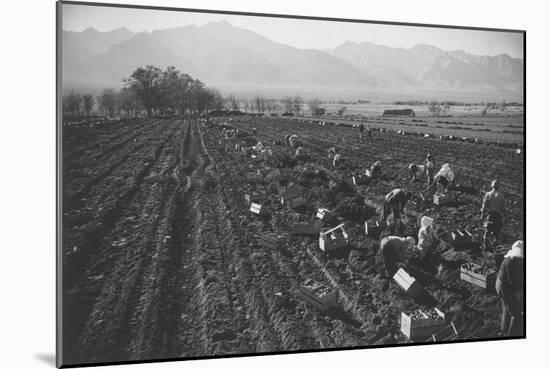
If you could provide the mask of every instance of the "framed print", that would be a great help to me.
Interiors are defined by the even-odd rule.
[[[433,344],[525,338],[525,31],[318,17],[61,1],[57,2],[57,124],[58,232],[57,361],[64,367]]]

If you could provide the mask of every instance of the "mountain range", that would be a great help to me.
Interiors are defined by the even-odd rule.
[[[62,31],[63,88],[100,89],[104,87],[121,87],[122,79],[129,76],[135,68],[151,63],[162,68],[172,65],[215,88],[223,85],[222,92],[247,91],[260,94],[265,90],[275,91],[281,89],[303,93],[310,91],[356,91],[383,92],[387,94],[408,92],[411,96],[431,94],[441,96],[457,94],[523,99],[523,59],[513,58],[505,54],[490,56],[473,55],[460,50],[446,51],[430,45],[420,44],[408,49],[390,47],[367,42],[359,43],[348,41],[333,49],[319,50],[297,48],[272,41],[254,32],[233,26],[228,21],[223,21],[148,32],[134,33],[124,28],[102,33],[90,27],[82,32]]]

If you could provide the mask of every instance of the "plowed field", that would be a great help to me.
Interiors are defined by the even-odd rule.
[[[63,128],[63,307],[64,363],[140,360],[380,345],[410,342],[400,331],[401,312],[422,308],[384,275],[378,239],[368,238],[363,223],[379,214],[384,194],[396,187],[404,187],[416,193],[407,211],[408,220],[403,233],[417,236],[420,217],[425,214],[434,217],[440,230],[467,229],[480,236],[479,211],[482,197],[464,194],[453,206],[441,207],[424,203],[418,195],[424,184],[407,180],[406,165],[423,161],[427,152],[435,156],[437,167],[447,162],[452,165],[461,184],[485,190],[492,179],[499,178],[509,206],[511,220],[506,225],[504,239],[509,243],[524,236],[524,156],[509,148],[400,135],[390,132],[375,132],[370,140],[359,141],[357,130],[345,127],[267,118],[229,123],[243,134],[258,130],[256,138],[274,150],[274,158],[269,163],[247,156],[234,147],[244,139],[225,139],[219,126],[184,118],[169,120],[133,120]],[[429,265],[409,270],[423,284],[458,331],[460,339],[497,337],[501,306],[495,294],[460,280],[459,265],[467,260],[494,267],[492,254],[472,251],[456,251],[442,245],[439,258]],[[262,232],[286,233],[294,222],[313,222],[318,207],[330,208],[340,217],[349,235],[349,251],[327,256],[319,248],[318,236],[293,236],[278,251],[259,246],[255,237]],[[282,205],[276,188],[267,184],[247,184],[246,173],[277,168],[305,188],[306,207],[296,211]],[[324,313],[295,297],[299,285],[308,278],[322,282],[337,291],[337,308]],[[383,161],[382,177],[362,186],[353,186],[341,181],[353,173],[361,173],[376,160]],[[293,162],[293,152],[283,144],[285,134],[297,134],[312,157],[306,162]],[[253,191],[261,194],[269,216],[262,218],[250,212],[244,195]],[[342,135],[344,168],[333,170],[327,158],[327,150]]]

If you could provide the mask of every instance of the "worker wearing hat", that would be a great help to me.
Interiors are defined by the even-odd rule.
[[[439,244],[440,240],[433,226],[434,219],[424,215],[421,219],[421,227],[418,234],[418,247],[421,252],[424,255],[428,254],[434,250]]]
[[[389,236],[383,238],[380,243],[380,248],[384,262],[387,275],[389,277],[393,276],[397,270],[397,263],[404,260],[410,255],[412,255],[415,247],[415,241],[413,237],[405,237]]]
[[[499,238],[503,223],[503,218],[505,210],[505,198],[499,190],[500,186],[498,181],[494,179],[491,184],[492,189],[485,194],[482,205],[481,214],[481,219],[485,221],[485,229],[483,241],[483,249],[487,249],[487,236],[493,236],[496,242]]]
[[[522,336],[524,333],[524,322],[523,318],[524,312],[524,241],[518,240],[512,246],[510,250],[505,256],[500,268],[495,285],[496,292],[501,299],[502,307],[501,329],[503,333],[508,336]]]

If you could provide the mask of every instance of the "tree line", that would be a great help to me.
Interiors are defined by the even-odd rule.
[[[324,115],[323,101],[316,99],[312,99],[307,102],[299,95],[285,97],[281,99],[272,99],[259,96],[248,99],[237,99],[234,94],[224,98],[216,89],[206,87],[203,82],[188,75],[171,66],[164,70],[152,65],[136,68],[128,78],[123,79],[123,87],[119,90],[108,88],[104,89],[96,96],[72,91],[63,98],[63,113],[76,118],[85,117],[89,118],[93,111],[105,116],[116,116],[135,117],[145,112],[149,116],[195,114],[200,114],[222,109],[243,111],[247,113],[272,114],[286,113],[296,115],[303,113],[306,104],[312,115]],[[337,112],[340,116],[346,111],[344,106]]]
[[[111,88],[103,89],[99,95],[95,97],[91,94],[82,94],[72,91],[63,98],[63,112],[74,117],[90,116],[96,105],[101,115],[112,116],[116,113],[130,117],[144,112],[149,116],[157,116],[165,114],[201,114],[216,109],[221,109],[224,105],[224,100],[221,94],[215,89],[206,87],[202,81],[193,78],[189,75],[181,72],[171,65],[164,70],[152,65],[148,65],[136,69],[129,77],[123,80],[124,87],[118,91]]]

